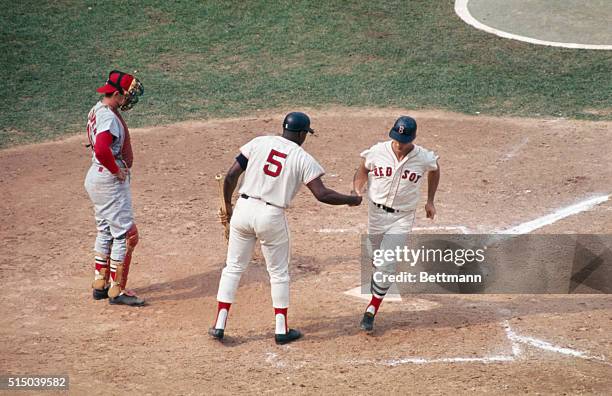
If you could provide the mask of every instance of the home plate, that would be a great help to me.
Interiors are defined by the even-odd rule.
[[[362,289],[369,290],[369,284],[368,284],[364,286],[358,286],[349,290],[344,292],[344,294],[354,297],[362,299],[368,301],[372,298],[370,293],[362,294]],[[384,299],[385,302],[401,302],[402,298],[395,284],[392,284],[387,294]]]
[[[409,298],[403,299],[399,293],[395,284],[392,284],[388,294],[384,298],[384,302],[402,302],[403,309],[406,309],[410,311],[424,311],[433,309],[439,306],[440,304],[436,302],[419,298]],[[361,294],[361,286],[358,286],[343,293],[349,296],[354,297],[368,301],[370,301],[371,297],[371,293]],[[369,284],[364,286],[367,290],[369,288]]]

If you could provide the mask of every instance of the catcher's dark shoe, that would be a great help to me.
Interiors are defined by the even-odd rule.
[[[108,293],[109,287],[105,287],[104,289],[92,289],[93,291],[93,299],[96,300],[100,300],[108,298]]]
[[[208,333],[210,336],[220,341],[223,339],[224,335],[224,329],[219,329],[212,327],[210,329],[209,327]]]
[[[293,329],[289,329],[288,333],[284,334],[275,334],[275,340],[276,344],[281,345],[283,345],[296,340],[302,337],[302,333],[298,330]]]
[[[367,332],[371,332],[373,331],[375,315],[369,312],[365,312],[362,320],[360,326],[361,329]]]
[[[145,300],[138,297],[132,292],[128,291],[125,291],[118,296],[113,298],[109,298],[109,304],[114,305],[118,305],[137,306],[137,307],[145,305]]]

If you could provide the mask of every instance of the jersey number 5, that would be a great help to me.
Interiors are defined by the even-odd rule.
[[[269,154],[267,159],[267,163],[263,169],[264,173],[272,177],[276,177],[280,175],[282,168],[282,163],[273,157],[286,158],[287,154],[282,153],[272,149]],[[273,167],[270,166],[273,165]]]

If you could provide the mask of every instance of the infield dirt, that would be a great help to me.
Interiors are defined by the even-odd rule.
[[[217,284],[226,253],[221,227],[217,222],[218,195],[214,175],[229,168],[240,146],[256,135],[278,133],[284,113],[259,112],[248,118],[213,120],[131,130],[136,159],[132,174],[133,201],[141,239],[134,256],[129,285],[150,303],[139,310],[91,300],[92,248],[95,232],[93,210],[82,185],[91,158],[84,133],[64,140],[0,150],[0,273],[2,277],[0,341],[0,373],[27,374],[69,374],[72,394],[216,394],[268,392],[322,393],[333,386],[337,393],[446,394],[484,393],[601,394],[612,388],[612,297],[605,295],[574,295],[416,296],[397,303],[383,303],[374,336],[361,335],[357,327],[366,302],[342,294],[359,284],[359,235],[346,233],[319,233],[319,229],[361,228],[366,222],[366,208],[331,207],[318,203],[304,187],[287,212],[292,234],[290,326],[304,330],[304,339],[282,348],[273,344],[273,314],[264,262],[256,258],[246,273],[228,321],[227,339],[222,345],[205,334],[214,319]],[[507,119],[428,111],[339,108],[310,112],[317,135],[309,137],[304,146],[326,168],[325,184],[347,193],[362,150],[383,139],[398,114],[411,113],[419,123],[417,143],[439,153],[442,177],[437,199],[438,215],[433,225],[461,225],[486,233],[527,221],[594,194],[610,194],[612,169],[608,161],[612,146],[612,123],[551,119]],[[501,325],[506,320],[515,331],[603,358],[595,361],[532,348],[509,362],[428,362],[445,357],[477,357],[510,354],[512,347]],[[609,201],[587,212],[563,220],[537,231],[549,233],[610,233],[612,205]],[[415,226],[430,226],[420,205]],[[425,358],[423,364],[399,363],[403,357]]]

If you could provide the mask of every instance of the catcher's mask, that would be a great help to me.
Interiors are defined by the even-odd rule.
[[[110,72],[105,85],[97,89],[97,92],[105,94],[111,94],[115,92],[118,92],[125,96],[125,101],[120,107],[122,111],[130,110],[138,101],[140,96],[144,95],[144,88],[142,84],[138,79],[131,75],[117,70],[114,70]]]

